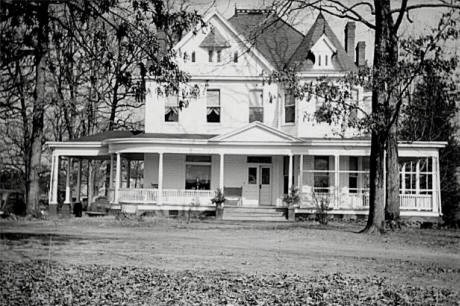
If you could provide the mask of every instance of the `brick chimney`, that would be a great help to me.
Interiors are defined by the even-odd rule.
[[[366,64],[365,55],[365,51],[366,45],[365,41],[360,41],[357,43],[356,50],[356,64],[358,67],[365,66]]]
[[[347,22],[346,26],[345,27],[345,49],[350,58],[353,59],[355,58],[355,53],[354,55],[355,49],[355,30],[356,26],[355,22]]]

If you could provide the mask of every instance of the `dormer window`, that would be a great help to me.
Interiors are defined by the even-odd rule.
[[[208,50],[208,62],[212,63],[215,59],[216,62],[221,62],[222,58],[222,50],[231,47],[227,40],[216,28],[212,28],[210,32],[203,40],[200,45],[200,47]],[[216,57],[214,60],[214,53],[216,53]]]
[[[209,50],[208,53],[208,62],[213,62],[213,50]]]
[[[313,46],[310,51],[311,54],[307,55],[307,58],[311,57],[313,64],[313,69],[319,69],[324,70],[329,69],[333,69],[333,63],[332,59],[337,50],[327,36],[324,33],[317,41]],[[310,55],[313,54],[313,57]]]

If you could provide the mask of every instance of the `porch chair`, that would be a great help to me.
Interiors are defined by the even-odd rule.
[[[225,204],[231,206],[241,206],[242,204],[242,187],[224,187],[224,195],[226,199],[226,200]]]

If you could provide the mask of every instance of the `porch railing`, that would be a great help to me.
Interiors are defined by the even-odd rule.
[[[347,210],[366,209],[368,208],[370,199],[368,191],[362,191],[354,193],[350,192],[343,192],[337,193],[332,189],[327,192],[305,192],[301,193],[301,201],[300,208],[312,208],[316,207],[322,203],[326,203],[331,209],[343,209]],[[401,210],[429,211],[433,211],[433,196],[430,194],[400,194],[400,206]]]
[[[214,196],[214,191],[210,190],[192,190],[170,189],[163,189],[162,194],[162,204],[179,205],[211,205],[211,200]],[[119,202],[122,203],[145,204],[158,204],[158,189],[124,188],[119,189]]]

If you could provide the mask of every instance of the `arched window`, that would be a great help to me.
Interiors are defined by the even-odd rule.
[[[321,55],[318,55],[318,66],[321,66]]]
[[[191,57],[192,62],[196,62],[196,55],[195,51],[193,51]]]

